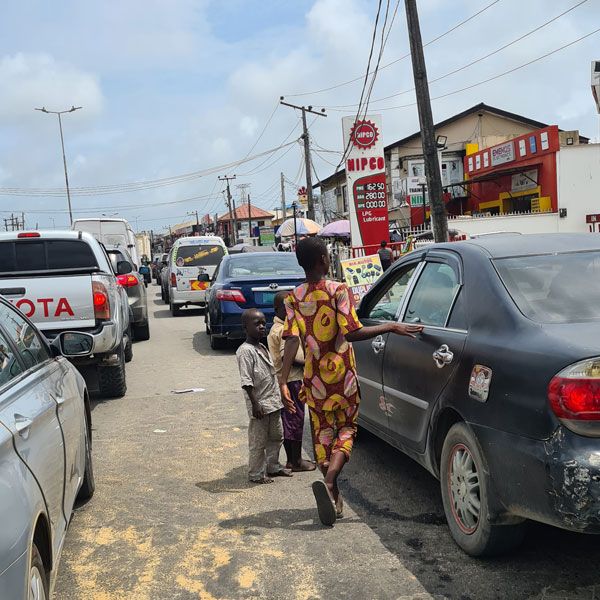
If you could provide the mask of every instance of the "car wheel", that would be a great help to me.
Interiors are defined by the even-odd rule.
[[[125,345],[124,352],[125,363],[131,362],[133,358],[132,328],[130,325],[127,335],[127,341]]]
[[[48,579],[40,553],[35,543],[33,543],[31,555],[31,560],[29,572],[28,600],[49,600],[49,590]]]
[[[150,339],[150,335],[149,322],[147,319],[146,321],[138,324],[134,324],[134,339],[137,341],[145,341]]]
[[[226,348],[228,342],[227,338],[215,336],[216,335],[210,335],[210,345],[211,349],[216,350],[218,350]]]
[[[83,481],[77,497],[78,500],[83,501],[87,501],[93,496],[95,489],[95,481],[93,467],[92,447],[91,430],[86,413],[85,428],[85,467]]]
[[[524,524],[496,525],[489,522],[489,508],[490,488],[487,463],[474,435],[465,423],[456,423],[449,431],[445,439],[442,451],[440,475],[442,499],[447,520],[453,539],[470,556],[490,556],[503,553],[517,546],[524,538]]]
[[[118,398],[124,396],[127,391],[125,365],[125,359],[122,346],[118,349],[119,359],[119,364],[114,366],[106,366],[98,367],[98,376],[100,393],[103,397],[110,398]]]
[[[208,335],[210,335],[210,326],[208,314],[208,308],[205,313],[205,320],[204,318],[205,324],[205,333]]]
[[[171,315],[174,317],[179,316],[180,312],[180,306],[172,303],[170,303],[170,307]]]

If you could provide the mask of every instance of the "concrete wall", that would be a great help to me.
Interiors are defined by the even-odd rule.
[[[600,144],[585,144],[573,146],[566,146],[561,148],[557,155],[558,191],[558,198],[559,210],[564,207],[567,211],[567,216],[559,221],[559,232],[578,232],[589,231],[589,226],[586,222],[586,214],[600,214]]]
[[[560,231],[559,224],[560,219],[557,213],[540,213],[536,214],[527,214],[501,215],[489,217],[464,217],[450,218],[448,222],[449,228],[458,230],[470,235],[486,233],[503,232],[516,232],[525,234],[530,233],[554,233]]]

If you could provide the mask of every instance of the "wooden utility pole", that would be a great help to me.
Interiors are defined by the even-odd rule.
[[[310,153],[310,142],[308,129],[306,119],[306,113],[310,113],[319,116],[326,117],[324,108],[319,112],[314,111],[312,106],[307,107],[294,105],[283,101],[283,95],[280,99],[280,104],[301,111],[302,116],[304,151],[307,197],[308,206],[307,213],[307,218],[314,220],[315,216],[312,185],[312,172],[311,167],[312,163]]]
[[[286,218],[286,210],[285,189],[285,180],[283,172],[282,171],[280,175],[281,179],[281,196],[282,218],[282,223]]]
[[[229,181],[236,179],[236,175],[230,176],[224,175],[226,176],[220,176],[217,178],[221,181],[226,181],[227,198],[227,202],[230,218],[230,224],[233,228],[230,244],[235,245],[237,238],[237,222],[235,212],[235,202],[233,199],[231,194]]]
[[[448,229],[447,216],[443,200],[443,194],[437,144],[432,114],[425,62],[417,8],[415,0],[405,0],[405,7],[408,27],[416,95],[420,125],[425,168],[430,206],[433,233],[435,242],[443,242],[448,241]]]

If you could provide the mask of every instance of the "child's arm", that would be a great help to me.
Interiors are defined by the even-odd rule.
[[[252,408],[252,416],[257,419],[262,419],[264,415],[263,409],[258,402],[254,394],[254,389],[252,385],[244,385],[243,388],[249,396],[251,402]]]
[[[419,333],[423,330],[423,326],[419,325],[409,324],[394,322],[390,322],[379,325],[363,327],[349,332],[345,335],[345,339],[349,342],[361,341],[371,339],[378,335],[382,335],[388,333],[394,333],[398,335],[406,336],[415,338],[417,333]]]
[[[287,380],[293,363],[300,344],[300,340],[298,336],[294,336],[285,338],[285,343],[281,371],[279,377],[279,382],[281,394],[287,409],[290,412],[295,413],[296,409],[287,386]]]

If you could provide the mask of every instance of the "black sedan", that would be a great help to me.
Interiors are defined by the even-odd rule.
[[[206,332],[210,337],[210,342],[213,349],[225,347],[229,340],[240,340],[245,338],[241,322],[241,313],[248,308],[259,308],[266,316],[268,329],[272,324],[274,315],[273,302],[275,294],[280,291],[291,290],[300,284],[305,280],[304,272],[298,263],[294,254],[273,252],[257,252],[255,253],[244,253],[224,256],[214,275],[207,296],[207,307],[205,313]]]
[[[522,539],[527,518],[579,532],[600,533],[600,237],[591,234],[503,235],[431,246],[404,256],[377,282],[360,303],[359,315],[364,325],[393,320],[422,324],[425,330],[414,339],[390,334],[354,344],[362,396],[360,422],[364,427],[418,461],[440,479],[443,504],[453,539],[468,553],[475,556],[497,554],[516,546]]]

